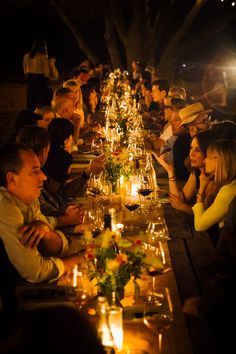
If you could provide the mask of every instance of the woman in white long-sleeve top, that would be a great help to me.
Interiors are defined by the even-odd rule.
[[[47,51],[46,42],[42,40],[35,40],[30,51],[24,55],[23,60],[23,68],[24,72],[27,82],[27,108],[31,110],[35,110],[37,106],[49,106],[51,102],[52,96],[51,98],[52,93],[49,87],[49,80],[56,80],[58,77],[58,72],[55,66],[55,58],[48,59]]]
[[[214,225],[218,223],[220,228],[224,225],[224,221],[227,214],[229,205],[236,195],[236,140],[222,139],[211,143],[207,150],[207,156],[205,162],[205,171],[200,174],[200,186],[198,191],[196,204],[193,207],[195,229],[198,231],[205,231]],[[214,179],[215,187],[215,194],[216,196],[212,204],[207,208],[204,207],[204,202],[206,187],[210,179]]]

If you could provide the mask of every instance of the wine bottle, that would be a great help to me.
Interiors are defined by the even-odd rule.
[[[156,190],[155,191],[158,189],[157,185],[156,172],[154,166],[153,168],[152,158],[151,154],[147,154],[146,157],[146,162],[145,171],[150,174],[151,180],[151,184],[152,190]]]

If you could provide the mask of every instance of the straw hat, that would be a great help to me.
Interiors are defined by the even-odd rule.
[[[206,110],[200,102],[196,102],[196,103],[189,105],[185,107],[179,111],[179,117],[181,118],[182,122],[180,125],[180,126],[191,123],[192,122],[201,114],[204,113],[208,113],[213,111],[210,109]]]

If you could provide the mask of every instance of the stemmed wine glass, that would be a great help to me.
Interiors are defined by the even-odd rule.
[[[160,216],[159,216],[154,220],[150,221],[146,230],[146,234],[148,239],[150,243],[156,243],[161,240],[167,240],[171,239],[169,237],[168,229],[164,218]]]
[[[103,144],[102,139],[93,139],[91,143],[91,152],[96,156],[98,156],[102,154],[103,152]]]
[[[98,195],[102,193],[102,187],[101,174],[95,175],[97,174],[91,174],[87,184],[87,190],[90,195],[94,196]]]
[[[145,325],[149,328],[154,331],[158,334],[158,354],[161,354],[162,348],[162,342],[163,332],[168,329],[171,325],[173,321],[173,307],[171,299],[170,294],[169,288],[163,287],[158,286],[158,287],[148,289],[145,301],[144,308],[144,313],[143,320]]]
[[[123,204],[127,210],[128,209],[131,213],[133,219],[134,211],[138,209],[140,205],[140,202],[139,197],[137,192],[137,188],[133,187],[132,184],[130,186],[126,186],[125,191],[124,189]],[[130,227],[130,231],[133,231],[133,224],[131,224]]]
[[[75,289],[75,292],[76,296],[74,300],[75,305],[77,306],[80,311],[82,309],[84,305],[86,305],[89,300],[91,296],[91,291],[90,282],[87,275],[87,269],[81,267],[75,266],[73,270],[73,285]]]
[[[148,243],[144,242],[144,246],[143,244],[145,255],[146,253],[146,262],[147,266],[146,270],[148,274],[148,275],[152,277],[152,288],[154,292],[155,286],[155,281],[156,277],[158,274],[162,274],[164,269],[165,264],[163,262],[162,250],[160,249],[159,245],[155,245]]]
[[[138,192],[140,196],[140,200],[141,210],[144,214],[148,214],[149,210],[150,200],[150,198],[146,198],[152,193],[153,190],[152,189],[151,177],[149,173],[144,170],[141,170],[140,173],[138,181],[138,185],[137,192]]]
[[[152,191],[151,182],[151,178],[150,174],[145,171],[146,170],[141,170],[140,177],[139,175],[139,180],[138,193],[144,197],[148,196]]]

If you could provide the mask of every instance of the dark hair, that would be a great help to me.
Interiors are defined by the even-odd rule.
[[[25,126],[25,127],[21,129],[16,138],[16,142],[24,144],[28,147],[33,150],[36,155],[39,155],[45,147],[47,147],[50,143],[50,135],[47,131],[47,130],[41,127],[36,126],[32,125],[34,126]]]
[[[228,120],[223,120],[225,121],[217,122],[213,122],[210,128],[218,133],[220,138],[223,138],[232,139],[236,140],[236,123],[232,121]]]
[[[100,92],[100,80],[98,78],[94,77],[90,77],[87,81],[87,84],[89,84],[93,86],[96,91],[96,92]],[[81,88],[83,86],[82,84]]]
[[[141,75],[142,83],[146,83],[150,84],[152,80],[152,76],[150,72],[148,71],[142,71]]]
[[[76,67],[72,69],[69,76],[72,78],[74,78],[78,77],[81,73],[85,73],[89,74],[88,69],[89,68],[87,68],[83,66],[84,67]]]
[[[168,95],[168,92],[170,88],[170,82],[168,80],[164,79],[159,79],[154,81],[153,80],[152,86],[158,86],[160,91],[165,90]]]
[[[32,111],[27,109],[22,109],[24,110],[19,111],[15,121],[15,129],[16,135],[20,130],[20,129],[27,125],[36,125],[38,120],[42,120],[43,119],[41,115],[37,114]]]
[[[92,91],[95,90],[94,86],[88,83],[81,85],[81,88],[83,101],[85,104],[87,108],[89,113],[91,112],[91,106],[89,101],[89,97]]]
[[[6,346],[7,350],[3,353],[27,354],[32,353],[32,348],[34,348],[33,352],[38,354],[44,352],[62,354],[72,354],[76,353],[81,354],[87,353],[92,354],[105,354],[105,353],[97,337],[95,330],[86,317],[85,317],[74,308],[63,305],[59,306],[41,308],[28,312],[24,317],[15,337],[8,341]]]
[[[141,84],[147,89],[145,90],[147,90],[151,91],[152,87],[151,83],[145,82]]]
[[[28,151],[32,152],[32,150],[23,144],[5,144],[0,147],[0,186],[4,186],[5,188],[7,185],[7,181],[6,179],[7,173],[11,171],[15,173],[19,173],[23,165],[23,162],[20,156],[20,152],[23,151]]]
[[[211,143],[215,141],[219,138],[217,133],[216,132],[211,130],[206,130],[208,131],[205,131],[198,133],[195,137],[197,140],[200,148],[203,154],[206,156],[208,147]]]
[[[34,58],[37,53],[45,54],[45,55],[47,54],[46,45],[46,41],[40,39],[36,39],[33,44],[30,51],[30,57],[33,58]]]
[[[174,110],[178,110],[183,108],[187,105],[187,101],[177,97],[170,97],[170,102],[173,107]]]
[[[63,147],[64,146],[64,142],[69,136],[73,134],[74,130],[74,126],[72,122],[70,120],[63,118],[54,118],[50,123],[48,127],[48,131],[51,137],[51,145],[54,146],[59,146]]]

